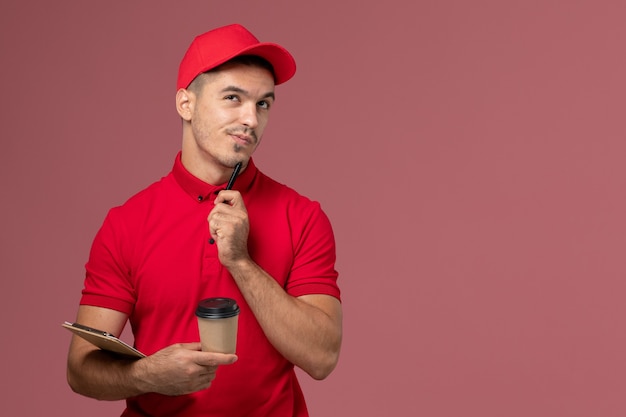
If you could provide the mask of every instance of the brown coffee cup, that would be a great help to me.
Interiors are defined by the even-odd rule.
[[[202,351],[225,353],[235,353],[236,347],[238,324],[238,317],[240,310],[235,300],[228,298],[217,297],[201,300],[198,305],[195,313],[197,317]]]

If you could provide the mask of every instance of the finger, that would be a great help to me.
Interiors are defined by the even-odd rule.
[[[209,225],[213,230],[219,228],[219,226],[228,221],[229,218],[232,214],[232,207],[227,204],[221,204],[215,206],[211,211],[207,217],[207,222],[208,220]]]
[[[224,203],[230,206],[237,208],[244,209],[245,211],[245,206],[241,195],[239,191],[233,190],[221,190],[217,196],[214,202],[217,205]]]
[[[202,366],[212,366],[229,365],[235,363],[238,359],[237,355],[233,354],[226,354],[211,352],[199,352],[195,359],[195,363]]]
[[[199,367],[203,370],[198,373],[197,378],[206,381],[210,381],[214,379],[215,378],[218,367],[219,366],[201,366]]]
[[[214,221],[209,222],[209,232],[211,236],[211,243],[222,239],[227,236],[230,229],[228,223],[223,222],[214,220]]]
[[[209,214],[208,221],[209,229],[210,233],[214,238],[232,235],[234,227],[240,220],[239,219],[243,216],[235,213],[230,213],[214,211]],[[233,209],[229,207],[230,211]]]

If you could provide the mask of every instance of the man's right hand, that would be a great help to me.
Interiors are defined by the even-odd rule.
[[[135,377],[144,384],[141,388],[143,392],[153,392],[171,396],[189,394],[209,387],[215,377],[218,366],[232,364],[237,361],[237,356],[233,354],[226,354],[200,351],[200,343],[185,343],[171,345],[147,357],[136,361],[133,371]]]

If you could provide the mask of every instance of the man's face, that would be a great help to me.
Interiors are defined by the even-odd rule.
[[[195,95],[195,100],[191,113],[190,123],[193,143],[190,150],[205,162],[216,163],[224,167],[233,167],[238,162],[243,161],[245,166],[260,142],[264,130],[268,122],[270,109],[274,102],[274,77],[268,70],[259,67],[240,64],[230,64],[219,71],[200,75],[206,78],[200,90]]]

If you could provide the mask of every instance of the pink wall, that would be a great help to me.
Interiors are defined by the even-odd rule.
[[[222,2],[200,1],[151,2],[7,1],[0,6],[1,99],[2,182],[0,275],[2,342],[0,349],[3,412],[8,415],[117,416],[122,404],[98,402],[73,394],[65,383],[65,356],[70,336],[59,324],[73,319],[82,286],[83,268],[92,238],[108,209],[169,171],[180,142],[180,124],[174,109],[175,77],[179,60],[194,35],[212,27],[237,21],[246,25],[262,39],[282,43],[294,53],[300,69],[293,80],[277,89],[278,102],[256,162],[269,174],[322,202],[336,229],[345,313],[345,342],[341,361],[335,373],[323,383],[302,378],[313,416],[427,416],[431,417],[626,416],[625,304],[626,186],[626,101],[626,3],[613,1],[466,1],[306,2]]]

